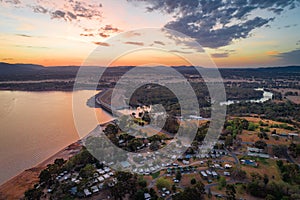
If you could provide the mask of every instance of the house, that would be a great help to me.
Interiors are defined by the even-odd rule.
[[[265,150],[257,148],[247,147],[248,152],[257,153],[261,153]]]
[[[214,168],[219,168],[222,167],[218,164],[214,164]]]
[[[224,174],[224,176],[230,176],[230,172],[225,171]]]
[[[98,187],[100,190],[103,189],[104,185],[103,183],[102,183],[98,185]]]
[[[232,168],[232,165],[228,164],[226,164],[223,166],[227,169],[228,169]]]
[[[112,187],[116,184],[112,181],[108,183],[109,188],[110,187]]]
[[[211,177],[212,173],[212,172],[208,170],[206,170],[207,175],[210,175]]]
[[[113,176],[115,174],[112,172],[107,173],[110,175],[108,176]]]
[[[103,182],[105,180],[104,177],[101,176],[97,178],[99,182]]]
[[[119,145],[126,143],[125,142],[125,140],[121,139],[120,141],[119,139],[119,143],[118,141]]]
[[[183,160],[182,163],[186,165],[188,165],[190,162],[187,160]]]
[[[101,175],[105,174],[105,171],[101,169],[97,169],[96,171]]]
[[[269,158],[271,157],[267,154],[261,153],[256,153],[248,152],[247,155],[249,156],[258,157],[265,158]]]
[[[106,173],[110,172],[110,168],[106,167],[104,169],[105,173]]]
[[[206,179],[207,179],[208,176],[207,175],[204,171],[201,171],[200,173],[203,178]]]
[[[97,186],[92,186],[91,189],[92,193],[96,193],[100,191],[99,190]]]
[[[92,194],[88,189],[84,189],[84,195],[87,197],[91,195]]]
[[[298,133],[288,133],[288,136],[291,137],[298,137]]]
[[[106,179],[110,178],[110,175],[109,174],[105,174],[103,175],[104,179]]]
[[[212,171],[212,175],[214,178],[218,178],[219,175],[216,173],[218,172]]]
[[[151,199],[151,195],[148,193],[144,193],[144,199],[146,200],[150,200]]]

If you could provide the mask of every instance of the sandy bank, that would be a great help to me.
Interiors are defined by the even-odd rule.
[[[55,159],[60,158],[62,158],[66,160],[68,159],[78,152],[82,147],[80,143],[79,142],[75,142],[52,156],[34,167],[26,170],[6,182],[0,186],[0,200],[13,200],[22,198],[25,191],[30,188],[34,186],[39,181],[38,177],[41,171],[46,168],[48,164],[50,164],[54,163]]]

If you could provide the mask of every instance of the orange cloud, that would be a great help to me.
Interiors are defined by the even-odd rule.
[[[280,53],[277,51],[268,51],[267,50],[266,55],[278,55]]]

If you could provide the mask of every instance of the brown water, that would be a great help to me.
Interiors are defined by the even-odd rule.
[[[22,171],[31,167],[39,163],[71,143],[78,140],[79,136],[74,124],[72,108],[72,92],[31,92],[9,91],[0,91],[0,185],[9,179]],[[95,91],[77,91],[73,93],[78,97],[76,109],[83,117],[92,111],[96,113],[99,123],[108,122],[112,117],[100,108],[95,109],[89,108],[86,104],[87,99],[94,95]],[[94,124],[87,123],[87,127],[81,128],[87,132],[93,129]]]

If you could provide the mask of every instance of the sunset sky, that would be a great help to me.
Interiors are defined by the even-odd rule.
[[[96,48],[100,48],[103,53],[94,65],[104,65],[109,61],[110,55],[116,55],[117,47],[121,54],[127,49],[155,47],[171,54],[169,55],[160,51],[143,51],[120,60],[112,65],[142,65],[154,58],[153,63],[161,63],[165,65],[184,65],[188,64],[182,59],[176,59],[173,54],[179,54],[190,59],[199,59],[199,53],[204,54],[203,50],[210,56],[218,67],[250,67],[300,65],[300,0],[179,0],[89,0],[85,1],[67,0],[0,0],[1,7],[0,12],[0,62],[15,63],[30,63],[48,66],[69,65],[81,65]],[[150,33],[156,28],[165,28],[179,32],[190,38],[179,43],[176,38],[172,44],[172,37]],[[200,43],[202,48],[196,47],[190,40]],[[206,65],[200,61],[199,65]]]

